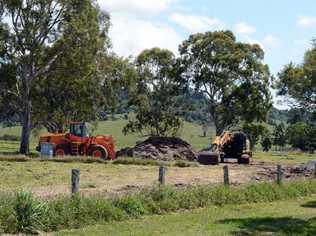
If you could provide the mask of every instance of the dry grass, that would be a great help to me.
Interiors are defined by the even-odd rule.
[[[40,161],[32,159],[25,162],[13,162],[9,160],[0,162],[0,178],[7,181],[0,181],[0,190],[12,192],[10,191],[24,190],[34,192],[35,195],[45,197],[51,197],[62,194],[68,194],[70,190],[70,175],[71,169],[80,169],[80,180],[81,192],[85,194],[94,194],[98,193],[113,194],[118,194],[151,186],[157,183],[158,177],[158,166],[150,166],[113,164],[111,163],[103,164],[92,162],[66,162]],[[180,168],[182,167],[168,166],[166,174],[166,181],[167,185],[180,186],[194,185],[215,184],[222,183],[223,179],[223,173],[222,166],[204,166]],[[242,166],[234,164],[229,166],[232,184],[238,184],[250,182],[258,170],[258,166]]]

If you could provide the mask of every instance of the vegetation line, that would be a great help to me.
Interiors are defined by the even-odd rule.
[[[231,189],[223,186],[213,187],[208,186],[190,187],[181,190],[169,187],[156,187],[133,194],[113,199],[98,197],[85,197],[78,195],[71,197],[61,197],[57,199],[49,201],[36,199],[30,193],[18,193],[14,196],[10,195],[5,195],[0,197],[0,233],[34,233],[40,231],[48,232],[82,227],[88,225],[111,221],[119,221],[131,218],[136,218],[146,215],[164,214],[169,212],[173,212],[211,206],[222,206],[228,204],[237,204],[267,202],[290,199],[308,196],[316,193],[316,181],[303,181],[287,183],[282,185],[278,185],[271,183],[264,183]]]

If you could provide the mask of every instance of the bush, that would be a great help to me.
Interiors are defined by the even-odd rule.
[[[313,152],[316,148],[316,126],[312,125],[306,123],[301,122],[290,125],[287,130],[288,142],[293,148],[298,148],[304,151],[311,151]]]
[[[93,224],[97,222],[103,221],[120,220],[125,218],[124,212],[113,205],[110,200],[93,197],[91,198],[84,198],[76,194],[75,196],[67,198],[61,198],[53,201],[49,203],[50,213],[50,217],[49,229],[54,231],[67,228],[77,228],[81,226]]]
[[[0,140],[9,141],[20,141],[20,137],[18,136],[6,134],[2,135],[4,136],[0,136]]]
[[[145,207],[142,200],[144,200],[139,196],[135,195],[133,196],[129,196],[118,199],[114,201],[114,206],[122,210],[130,217],[139,217],[145,214],[146,213],[145,208]]]
[[[14,225],[15,229],[13,233],[19,233],[17,232],[26,233],[33,233],[37,230],[44,230],[45,226],[44,223],[48,220],[44,218],[48,216],[48,207],[45,202],[41,202],[33,198],[31,194],[23,192],[17,194],[14,202],[13,209],[13,218],[7,218],[13,221],[7,223]]]

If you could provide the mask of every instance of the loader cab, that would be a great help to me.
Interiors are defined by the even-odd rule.
[[[75,136],[83,138],[88,137],[89,137],[87,124],[84,122],[74,122],[70,124],[70,133]]]

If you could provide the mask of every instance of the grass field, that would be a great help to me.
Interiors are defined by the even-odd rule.
[[[105,223],[75,230],[59,232],[55,235],[204,235],[260,235],[264,234],[273,235],[316,235],[316,204],[313,197],[308,197],[295,200],[245,205],[229,205],[221,207],[214,207],[159,216],[148,216],[135,220],[120,222]],[[68,195],[70,191],[70,169],[80,168],[80,192],[86,194],[104,194],[108,195],[125,193],[149,187],[157,184],[158,167],[150,165],[146,166],[136,165],[115,165],[111,162],[103,163],[92,163],[88,164],[76,162],[72,163],[63,163],[42,161],[35,159],[30,159],[30,161],[22,162],[0,161],[0,178],[5,181],[0,181],[0,189],[5,192],[20,191],[31,191],[36,196],[47,198],[54,197],[58,195]],[[289,165],[296,165],[316,159],[316,155],[297,152],[286,153],[278,152],[263,153],[259,151],[254,153],[253,159],[255,164],[250,166],[230,165],[230,175],[232,183],[237,184],[251,182],[264,165],[274,168],[276,164]],[[203,166],[183,168],[175,167],[168,167],[166,181],[168,185],[176,186],[222,184],[223,178],[222,165],[218,166]],[[130,135],[124,136],[121,131],[126,122],[125,120],[100,122],[94,131],[94,134],[110,134],[116,139],[116,149],[135,145],[139,141],[147,138],[137,135]],[[185,123],[181,136],[197,150],[210,145],[210,136],[215,135],[212,129],[206,138],[201,136],[202,130],[198,124]],[[14,157],[20,143],[12,141],[0,141],[0,154],[10,154]],[[0,137],[5,134],[20,135],[20,126],[11,128],[0,128]],[[31,149],[34,153],[38,137],[32,135],[31,142]],[[262,166],[260,162],[266,163]]]
[[[316,160],[316,154],[311,154],[300,152],[264,152],[258,151],[254,153],[253,159],[257,161],[261,161],[264,162],[277,164],[292,165],[296,165],[300,164],[305,163],[312,160]]]
[[[0,187],[1,191],[11,192],[20,190],[31,191],[37,196],[52,197],[59,195],[68,194],[70,190],[70,175],[71,169],[80,168],[80,188],[82,193],[98,193],[111,194],[122,193],[152,186],[157,184],[158,176],[158,166],[121,165],[93,163],[89,164],[79,163],[68,163],[46,162],[33,160],[26,162],[14,162],[0,161],[0,179],[4,179],[7,181],[0,181]],[[166,178],[166,184],[171,185],[197,185],[216,184],[222,182],[222,167],[218,166],[202,166],[200,167],[188,167],[184,168],[174,167],[168,167]],[[232,181],[246,182],[250,181],[250,178],[255,175],[256,168],[241,166],[231,167],[231,175]]]
[[[141,136],[137,134],[130,134],[126,136],[121,131],[128,121],[120,119],[115,121],[111,121],[99,122],[95,129],[93,131],[93,135],[103,135],[108,134],[113,136],[116,142],[116,149],[120,149],[126,147],[130,147],[135,145],[137,141],[140,141],[146,138]],[[214,135],[213,129],[210,129],[207,137],[202,137],[202,129],[199,125],[191,123],[185,122],[184,126],[181,132],[181,137],[192,145],[195,149],[200,149],[210,146],[210,137]],[[18,152],[19,142],[9,142],[0,140],[0,153],[9,153]],[[0,128],[0,136],[7,134],[19,136],[21,131],[21,127],[11,127],[9,128]],[[38,142],[38,136],[32,135],[31,140],[31,151],[35,153],[35,148]],[[43,133],[46,131],[42,131],[39,133]]]
[[[55,234],[58,235],[137,235],[217,235],[316,235],[316,205],[315,196],[293,200],[267,203],[240,205],[229,205],[221,207],[211,207],[203,209],[160,216],[152,216],[139,219],[120,222],[114,222],[86,227],[78,230],[63,231]]]

